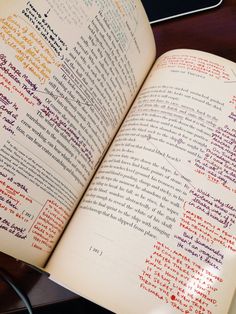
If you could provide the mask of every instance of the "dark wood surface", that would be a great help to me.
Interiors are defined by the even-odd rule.
[[[236,0],[223,0],[223,2],[219,7],[183,17],[181,18],[170,20],[153,25],[153,29],[157,47],[157,57],[169,50],[179,48],[187,48],[200,50],[212,53],[236,62]]]
[[[169,50],[179,48],[188,48],[201,50],[213,53],[236,62],[236,0],[224,0],[220,7],[203,12],[167,21],[152,25],[157,46],[157,56]],[[42,274],[22,262],[16,260],[0,253],[0,268],[7,272],[19,287],[27,293],[34,307],[38,307],[61,302],[60,307],[54,308],[43,307],[36,312],[49,313],[107,313],[106,311],[89,303],[83,303],[79,297],[54,283],[48,279],[46,274]],[[12,290],[0,279],[0,313],[13,313],[24,308],[23,304]]]
[[[33,306],[42,306],[46,305],[50,303],[60,302],[70,300],[77,298],[77,296],[69,291],[57,285],[50,280],[48,278],[47,274],[43,274],[38,270],[35,269],[20,261],[18,261],[0,252],[0,269],[4,271],[14,281],[15,285],[27,294]],[[24,309],[24,305],[14,291],[4,282],[0,279],[0,313],[4,313],[8,311],[12,311]]]

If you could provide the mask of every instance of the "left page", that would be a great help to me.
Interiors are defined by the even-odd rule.
[[[131,104],[154,59],[155,53],[153,36],[140,1],[98,1],[94,0],[68,1],[62,0],[18,1],[0,1],[0,133],[0,250],[21,259],[39,266],[43,266],[88,184],[100,160],[107,148]]]

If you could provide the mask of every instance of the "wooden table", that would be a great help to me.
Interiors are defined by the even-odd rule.
[[[185,17],[174,19],[154,25],[153,27],[157,48],[157,56],[158,56],[169,50],[179,48],[185,48],[196,49],[212,53],[236,62],[236,0],[223,0],[223,3],[219,7],[199,13],[185,16]]]
[[[186,48],[197,49],[213,53],[236,62],[236,0],[223,0],[222,5],[218,8],[172,20],[153,25],[153,29],[157,46],[157,56],[169,50],[177,48]],[[28,295],[33,305],[37,307],[59,302],[78,299],[79,297],[48,280],[47,276],[42,274],[25,264],[0,253],[0,267],[9,273],[19,287],[21,287]],[[12,290],[4,283],[0,280],[0,313],[15,312],[23,307],[23,303],[21,303]],[[78,308],[75,313],[80,312],[80,308]]]

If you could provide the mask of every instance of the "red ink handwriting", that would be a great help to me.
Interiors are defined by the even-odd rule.
[[[150,256],[145,262],[145,268],[139,276],[140,282],[140,287],[156,298],[166,303],[168,303],[176,310],[178,310],[183,313],[198,313],[205,314],[213,313],[211,309],[217,307],[217,300],[214,295],[218,290],[216,283],[221,284],[223,279],[207,269],[203,267],[181,253],[159,242],[154,245],[154,250]]]
[[[33,236],[34,241],[32,244],[32,246],[40,250],[49,252],[51,251],[57,239],[60,235],[65,226],[65,225],[68,220],[70,216],[70,212],[58,204],[54,201],[48,200],[45,204],[35,220],[29,231]]]
[[[187,208],[188,204],[186,203],[184,207],[184,212],[180,222],[180,227],[189,232],[196,238],[206,241],[210,245],[220,245],[233,252],[236,252],[236,237],[234,234],[230,234],[225,228],[217,226],[217,225],[203,217],[194,209],[194,211]]]
[[[158,64],[158,68],[167,68],[171,69],[173,68],[181,70],[186,72],[190,75],[198,74],[202,78],[210,77],[217,80],[229,81],[231,79],[232,75],[230,71],[227,72],[227,69],[222,65],[217,62],[212,61],[208,59],[201,57],[185,55],[176,54],[169,56],[163,56],[160,60]]]

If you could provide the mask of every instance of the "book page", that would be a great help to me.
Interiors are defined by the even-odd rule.
[[[0,39],[1,43],[0,60],[0,128],[1,132],[0,143],[0,224],[1,250],[20,259],[42,266],[53,248],[84,191],[96,168],[131,104],[155,57],[155,50],[153,36],[144,11],[139,1],[116,1],[76,0],[70,1],[60,0],[18,1],[0,1]]]
[[[166,314],[189,313],[220,314],[227,313],[235,288],[234,274],[236,265],[236,214],[235,194],[236,114],[235,108],[236,102],[235,86],[236,82],[236,66],[231,62],[209,54],[188,50],[175,50],[164,55],[158,60],[138,96],[99,170],[86,193],[77,211],[52,257],[47,268],[53,279],[85,297],[117,313],[155,313]]]

